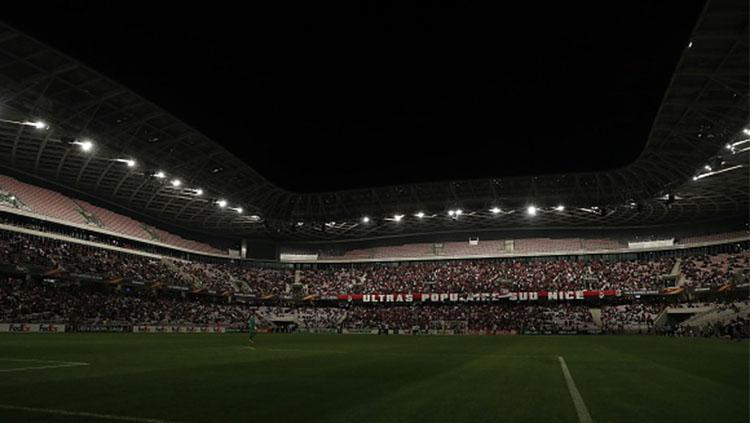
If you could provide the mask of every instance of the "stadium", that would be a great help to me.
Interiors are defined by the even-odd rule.
[[[252,10],[250,15],[187,7],[180,20],[165,5],[137,11],[85,2],[51,2],[44,17],[25,5],[12,6],[0,22],[0,422],[351,422],[746,422],[750,420],[750,127],[747,1],[711,0],[658,5],[563,6],[543,11],[514,5],[503,11],[369,6],[362,11]]]

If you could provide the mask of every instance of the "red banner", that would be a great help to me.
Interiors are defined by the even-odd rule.
[[[339,295],[334,298],[343,301],[353,301],[367,303],[403,303],[426,302],[481,302],[506,301],[535,301],[539,300],[558,301],[569,301],[582,300],[589,298],[618,297],[622,295],[621,290],[576,290],[572,291],[504,292],[480,293],[404,293],[382,294],[349,294]]]

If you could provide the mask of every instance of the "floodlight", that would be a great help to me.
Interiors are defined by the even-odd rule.
[[[23,124],[28,126],[32,126],[35,128],[40,130],[49,128],[48,124],[42,121],[27,121],[23,122]]]
[[[87,152],[89,152],[93,147],[93,143],[89,140],[85,140],[81,142],[76,142],[76,144],[80,147],[82,151]]]

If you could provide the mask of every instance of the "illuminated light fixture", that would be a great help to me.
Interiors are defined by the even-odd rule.
[[[364,216],[362,219],[363,224],[364,223],[368,223],[370,222],[370,218],[368,216]]]
[[[537,213],[537,209],[536,207],[532,205],[527,208],[527,214],[531,216],[535,216]]]
[[[216,200],[216,204],[220,207],[222,208],[226,207],[228,201],[221,199],[217,201]]]
[[[462,215],[463,213],[464,212],[460,209],[458,209],[455,211],[455,215],[458,216]]]
[[[556,212],[557,211],[560,211],[561,212],[565,210],[565,209],[564,205],[559,205],[555,207]]]
[[[125,164],[129,167],[133,167],[136,165],[136,161],[132,159],[116,159],[114,160]]]
[[[738,165],[733,166],[723,169],[709,172],[697,175],[693,177],[693,181],[696,181],[703,178],[726,172],[744,167],[744,165],[740,164]]]
[[[393,216],[393,220],[396,222],[400,222],[403,219],[404,215],[402,214],[396,214]]]
[[[421,212],[417,212],[414,216],[420,219],[421,219],[425,217],[425,213],[420,211]]]
[[[710,171],[712,170],[711,166],[709,165],[705,165],[704,168],[705,170]]]
[[[693,42],[691,40],[688,45],[688,48],[691,48],[693,46]]]
[[[746,135],[750,135],[750,128],[744,128],[742,132]]]
[[[490,209],[490,212],[494,214],[497,214],[501,212],[501,209],[497,207],[492,207],[494,208]]]
[[[243,208],[241,207],[237,207],[235,210],[237,213],[242,214],[243,212]]]
[[[299,227],[304,226],[304,222],[300,221],[296,223],[296,226]],[[252,218],[258,218],[258,216],[252,215],[254,216],[249,216]]]
[[[174,187],[178,187],[183,183],[178,179],[174,179],[170,181],[170,184]]]
[[[748,143],[750,143],[750,139],[744,139],[746,140],[741,140],[730,144],[726,144],[726,149],[731,150],[733,154],[737,154],[739,152],[745,151],[745,149],[738,151],[734,150],[739,146]]]
[[[448,215],[452,217],[456,215],[456,211],[454,210],[449,210],[448,213]]]
[[[157,178],[162,179],[166,177],[165,173],[162,171],[157,171],[153,176]]]
[[[93,142],[89,140],[85,140],[83,141],[74,141],[73,144],[75,144],[79,146],[82,151],[87,152],[91,151],[93,147]]]
[[[41,130],[50,128],[48,124],[42,121],[26,121],[22,123],[24,125],[31,126],[35,128]]]
[[[198,195],[199,196],[203,194],[203,190],[200,188],[198,188],[194,190],[195,195]]]

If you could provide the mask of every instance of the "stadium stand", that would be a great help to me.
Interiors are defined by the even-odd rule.
[[[729,254],[687,256],[683,265],[678,267],[675,257],[656,257],[649,259],[618,258],[604,259],[593,256],[585,259],[556,258],[504,259],[470,259],[458,261],[410,262],[391,264],[328,265],[319,269],[298,270],[251,267],[240,261],[213,262],[197,260],[186,261],[130,249],[70,238],[57,239],[9,231],[0,231],[3,264],[39,265],[48,270],[71,273],[91,273],[97,276],[112,279],[125,278],[151,282],[158,282],[220,292],[237,292],[255,295],[281,295],[289,292],[293,284],[299,286],[301,295],[317,295],[366,294],[408,292],[492,292],[558,290],[594,290],[651,291],[674,287],[678,282],[690,287],[712,287],[729,283],[737,275],[746,275],[750,264],[750,256],[747,251]]]
[[[503,240],[481,240],[475,245],[465,242],[424,243],[405,244],[394,246],[350,249],[339,254],[326,251],[318,251],[317,256],[320,261],[362,260],[366,261],[410,259],[487,257],[538,255],[559,255],[579,253],[622,253],[632,251],[625,240],[599,238],[522,238]],[[709,235],[687,237],[677,240],[677,248],[719,243],[740,242],[750,239],[750,231],[735,231]]]
[[[6,193],[7,197],[18,201],[0,201],[0,209],[12,212],[22,211],[36,216],[57,219],[63,223],[91,228],[104,229],[118,235],[123,235],[143,240],[154,241],[200,253],[218,254],[222,255],[226,253],[205,243],[184,239],[177,235],[155,228],[151,228],[144,224],[128,217],[94,205],[79,199],[72,199],[54,191],[21,182],[9,176],[0,175],[0,190]]]
[[[536,333],[654,333],[654,318],[667,306],[662,303],[633,303],[602,306],[600,324],[593,317],[598,310],[585,305],[564,303],[539,305],[505,304],[377,306],[346,304],[342,306],[294,307],[255,306],[244,304],[231,304],[194,297],[169,296],[150,291],[112,291],[90,286],[58,286],[14,278],[2,278],[0,282],[0,322],[61,323],[68,325],[71,329],[105,324],[109,326],[158,325],[219,325],[226,328],[241,328],[249,316],[255,315],[267,330],[299,330],[317,332],[425,333],[431,331],[468,334]],[[747,338],[750,303],[744,302],[718,302],[690,305],[708,310],[680,324],[672,333],[683,336],[719,336],[733,338]]]
[[[729,282],[736,276],[741,276],[748,277],[747,269],[750,269],[750,253],[745,251],[735,254],[725,254],[693,256],[686,259],[681,267],[681,271],[684,276],[684,283],[688,286],[716,286],[725,284]]]

